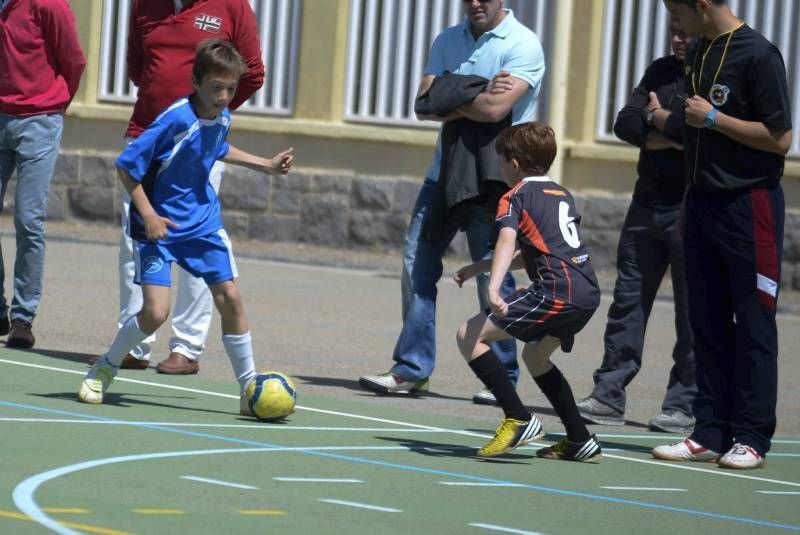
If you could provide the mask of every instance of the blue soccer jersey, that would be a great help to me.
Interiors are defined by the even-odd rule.
[[[198,117],[189,99],[184,97],[173,104],[159,115],[149,127],[123,151],[116,161],[116,165],[127,172],[133,179],[141,183],[150,202],[158,214],[178,224],[177,228],[168,228],[168,236],[158,243],[174,243],[208,235],[223,228],[218,198],[209,181],[210,171],[216,161],[228,154],[229,146],[226,140],[230,125],[230,116],[227,108],[213,120],[202,119]],[[147,241],[142,218],[132,203],[130,213],[130,237],[138,241]]]

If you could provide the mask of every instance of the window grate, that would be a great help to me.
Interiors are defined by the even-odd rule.
[[[610,22],[610,27],[604,28],[598,98],[596,138],[601,141],[620,142],[613,134],[613,124],[617,113],[625,104],[633,88],[639,81],[649,63],[655,59],[670,53],[668,27],[669,15],[661,2],[629,0],[605,0],[605,20]],[[780,49],[785,62],[795,125],[800,119],[800,41],[795,37],[800,29],[800,6],[796,0],[729,0],[730,8],[749,25],[763,34]],[[794,136],[790,157],[800,157],[800,136]]]
[[[345,119],[351,121],[394,125],[438,128],[437,123],[417,121],[413,111],[413,105],[431,44],[437,35],[445,28],[456,24],[464,19],[462,0],[352,0],[350,9],[345,97]],[[549,61],[548,51],[553,48],[546,43],[550,38],[548,29],[553,27],[554,8],[555,2],[548,0],[507,0],[504,5],[513,10],[516,18],[533,30],[542,41],[547,61]],[[544,83],[539,98],[537,116],[545,116],[547,96]]]
[[[245,112],[278,115],[290,115],[294,112],[299,51],[299,40],[302,0],[249,0],[257,19],[263,59],[267,69],[266,84],[239,109]],[[101,48],[101,66],[99,80],[99,101],[133,103],[136,98],[136,88],[126,76],[126,54],[131,0],[104,0]]]

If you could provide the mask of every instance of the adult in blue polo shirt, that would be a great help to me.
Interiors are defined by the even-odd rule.
[[[465,118],[482,123],[497,123],[510,115],[512,125],[533,120],[545,66],[543,50],[537,36],[515,18],[512,11],[503,8],[503,0],[464,0],[466,19],[461,23],[443,30],[434,40],[418,93],[424,96],[437,77],[448,72],[465,75],[476,75],[492,80],[487,89],[472,101],[446,117],[417,115],[420,120],[446,121]],[[359,381],[364,388],[381,393],[408,394],[427,390],[434,367],[436,351],[435,328],[436,285],[442,274],[442,256],[458,230],[466,230],[470,253],[474,261],[487,256],[496,206],[486,200],[471,202],[464,218],[447,222],[440,238],[432,242],[422,234],[435,198],[442,160],[441,131],[433,160],[418,196],[407,232],[402,275],[402,304],[403,326],[393,353],[394,367],[386,374],[362,376]],[[515,384],[519,373],[514,340],[507,340],[491,345]],[[488,278],[484,275],[478,278],[478,298],[482,309],[487,307],[486,289]],[[473,396],[475,403],[495,403],[494,395],[484,389]],[[514,290],[514,281],[509,273],[501,291],[506,294]]]

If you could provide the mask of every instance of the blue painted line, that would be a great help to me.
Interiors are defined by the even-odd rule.
[[[402,470],[497,484],[514,484],[526,489],[548,493],[626,505],[630,505],[663,511],[688,514],[695,516],[800,532],[800,526],[717,513],[626,499],[515,482],[435,469],[400,464],[341,454],[309,450],[303,450],[299,453]],[[280,445],[191,431],[144,423],[128,423],[126,425],[190,436],[269,449],[282,449]],[[34,411],[84,418],[100,421],[119,422],[118,420],[87,414],[3,401],[0,400],[0,406],[5,406],[26,409]],[[39,510],[38,506],[33,502],[25,505],[34,507]],[[15,504],[22,509],[15,496]]]

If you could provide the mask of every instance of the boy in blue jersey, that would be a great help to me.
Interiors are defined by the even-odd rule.
[[[510,189],[498,203],[496,226],[498,233],[494,257],[461,268],[453,277],[458,284],[487,270],[491,271],[488,289],[489,309],[468,320],[458,331],[457,340],[460,351],[477,377],[492,391],[504,412],[504,418],[493,439],[477,452],[479,457],[495,457],[540,438],[544,433],[539,419],[525,408],[499,359],[489,346],[491,342],[514,337],[524,342],[523,359],[534,380],[550,402],[566,428],[566,437],[554,445],[537,451],[538,457],[594,463],[600,458],[601,448],[595,436],[590,435],[579,413],[570,386],[560,371],[550,360],[550,356],[560,346],[565,353],[571,351],[575,334],[586,325],[599,304],[600,291],[588,254],[578,235],[579,220],[571,193],[546,175],[556,155],[557,148],[553,131],[547,124],[532,122],[513,126],[503,131],[497,139],[496,148],[501,158],[501,173]],[[525,267],[532,284],[503,298],[498,293],[508,269]]]
[[[269,158],[262,158],[237,149],[226,142],[230,126],[230,117],[227,106],[235,94],[240,77],[248,68],[231,43],[217,39],[207,39],[198,45],[192,74],[193,94],[176,102],[160,114],[148,128],[121,153],[116,162],[119,176],[132,200],[130,231],[135,243],[136,282],[142,286],[143,309],[123,325],[108,350],[89,371],[80,386],[79,399],[87,403],[99,404],[128,352],[158,328],[168,317],[170,305],[170,268],[174,261],[195,277],[202,277],[209,286],[221,318],[224,345],[242,393],[255,375],[251,338],[240,295],[234,279],[238,275],[230,244],[222,223],[219,201],[209,181],[211,166],[219,159],[269,174],[286,174],[293,164],[292,148]],[[239,411],[249,414],[243,401]]]

